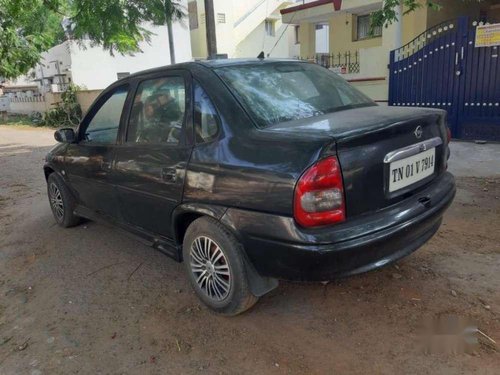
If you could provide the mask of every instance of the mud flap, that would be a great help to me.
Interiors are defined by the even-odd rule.
[[[267,277],[262,276],[257,272],[252,264],[245,255],[247,261],[243,263],[245,263],[246,272],[248,279],[250,290],[255,297],[260,297],[268,293],[274,289],[278,287],[279,283],[278,279]]]

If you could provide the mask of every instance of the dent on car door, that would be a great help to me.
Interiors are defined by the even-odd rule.
[[[117,217],[118,213],[114,191],[109,178],[116,143],[124,106],[128,93],[128,84],[116,88],[100,99],[91,109],[79,128],[77,143],[69,145],[66,155],[66,171],[71,184],[78,196],[80,204],[90,209],[109,216]]]
[[[138,83],[129,114],[126,134],[123,144],[116,149],[112,180],[117,188],[122,217],[127,223],[144,230],[171,239],[171,216],[174,209],[181,202],[186,168],[191,148],[186,136],[186,130],[191,121],[190,117],[190,80],[184,73],[170,73],[167,75],[145,78]]]

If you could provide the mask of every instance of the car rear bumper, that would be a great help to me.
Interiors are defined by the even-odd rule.
[[[250,261],[260,275],[280,279],[310,281],[322,281],[360,273],[384,266],[411,253],[420,247],[432,237],[440,227],[443,213],[450,206],[455,194],[455,184],[453,176],[448,172],[433,181],[429,187],[402,202],[374,214],[363,216],[332,227],[308,230],[297,227],[293,218],[237,209],[229,209],[220,221],[232,228],[243,244]]]

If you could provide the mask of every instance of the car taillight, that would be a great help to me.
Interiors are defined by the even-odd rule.
[[[345,208],[343,182],[340,166],[337,158],[332,156],[321,160],[317,162],[305,171],[298,181],[295,189],[294,202],[294,217],[297,223],[304,227],[311,227],[332,224],[341,222],[345,220]]]

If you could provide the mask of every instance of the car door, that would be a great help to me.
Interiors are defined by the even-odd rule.
[[[67,176],[78,197],[80,204],[91,210],[116,219],[119,215],[115,191],[110,180],[110,174],[124,108],[130,86],[126,84],[112,89],[99,98],[89,111],[78,128],[77,143],[69,144],[65,159]]]
[[[122,216],[126,223],[143,230],[166,237],[171,238],[171,218],[174,208],[181,202],[186,170],[192,147],[192,135],[191,94],[191,81],[189,73],[182,71],[173,71],[166,73],[146,76],[137,80],[135,92],[127,119],[127,130],[115,152],[112,179],[116,187]]]

